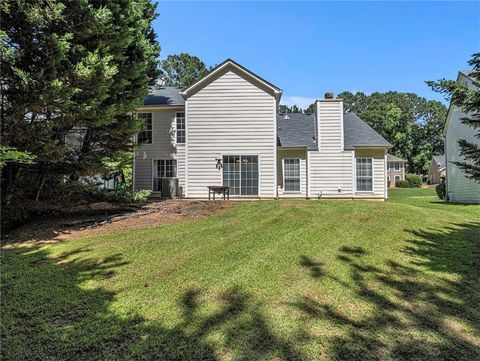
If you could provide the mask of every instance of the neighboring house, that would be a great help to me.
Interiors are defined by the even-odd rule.
[[[406,172],[405,172],[407,161],[405,160],[390,154],[387,154],[387,182],[389,182],[390,187],[397,187],[397,182],[401,180],[405,180],[405,176]]]
[[[144,106],[138,109],[137,116],[146,121],[146,130],[140,133],[134,159],[134,189],[152,189],[155,195],[169,195],[171,187],[165,192],[165,181],[177,183],[186,198],[206,198],[208,194],[207,186],[225,185],[230,187],[230,197],[263,198],[292,197],[315,198],[362,198],[387,199],[386,166],[386,152],[391,145],[356,115],[343,112],[343,101],[328,93],[326,98],[315,101],[315,114],[276,114],[282,91],[278,88],[232,60],[226,60],[202,79],[182,90],[175,88],[164,88],[154,91],[146,98]]]
[[[443,155],[436,155],[438,156],[433,156],[431,162],[427,178],[427,183],[430,184],[438,184],[442,182],[442,181],[445,177],[446,173],[446,169],[445,156]]]
[[[480,139],[475,137],[476,131],[474,128],[463,124],[461,120],[468,115],[461,111],[457,106],[451,104],[448,111],[446,123],[444,128],[446,167],[446,178],[447,196],[450,201],[455,202],[467,202],[480,203],[480,184],[465,176],[467,175],[454,163],[466,160],[460,154],[460,149],[457,140],[464,139],[471,143],[480,145]],[[459,72],[457,81],[462,83],[471,89],[478,89],[479,85],[479,81],[474,79],[470,76],[470,72]]]

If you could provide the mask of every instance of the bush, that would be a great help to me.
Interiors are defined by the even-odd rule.
[[[408,181],[410,189],[411,188],[421,188],[422,184],[422,178],[419,176],[415,174],[407,174],[406,177],[407,182]]]
[[[396,183],[396,187],[401,188],[408,188],[410,187],[410,183],[406,180],[400,180]]]
[[[440,198],[438,199],[444,200],[447,198],[446,189],[446,184],[444,183],[440,183],[442,184],[438,184],[435,188],[437,195]]]
[[[103,195],[104,200],[109,202],[116,203],[145,202],[151,194],[151,190],[146,190],[132,191],[127,187],[120,187],[113,191],[109,191],[105,192],[104,197]]]

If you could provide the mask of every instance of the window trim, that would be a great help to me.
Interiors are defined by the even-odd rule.
[[[400,171],[400,162],[395,162],[394,165],[394,170],[396,171]],[[398,164],[398,169],[397,167]]]
[[[290,194],[301,194],[301,183],[302,179],[301,174],[302,174],[301,169],[301,159],[299,158],[283,158],[282,161],[282,168],[283,188],[283,193]],[[299,182],[299,189],[297,190],[286,190],[285,184],[285,160],[297,160],[298,162],[299,170],[299,174],[298,178]]]
[[[151,142],[149,143],[140,143],[138,140],[138,136],[140,132],[136,134],[135,138],[137,147],[139,146],[143,146],[147,145],[149,146],[154,144],[154,123],[153,112],[149,112],[141,111],[136,113],[137,120],[140,113],[141,114],[151,114],[151,120],[152,126],[150,131],[151,133]],[[140,131],[143,132],[145,131]]]
[[[183,146],[186,142],[186,122],[185,111],[176,111],[175,114],[175,140],[176,144],[183,144]],[[183,131],[184,142],[178,142],[178,114],[183,114],[183,124],[184,128],[182,129]]]
[[[257,195],[243,195],[245,194],[234,195],[230,194],[231,197],[246,198],[257,198],[261,197],[261,181],[262,177],[261,170],[261,155],[257,153],[257,154],[250,152],[241,151],[237,152],[231,152],[221,153],[220,156],[222,160],[222,165],[224,156],[237,156],[241,157],[243,156],[247,157],[250,156],[257,157],[257,179],[258,183],[257,188]],[[221,184],[224,185],[224,180],[223,167],[221,173]],[[241,182],[241,177],[240,180]],[[241,184],[240,187],[241,189]]]
[[[355,157],[355,193],[359,193],[370,194],[374,193],[375,188],[374,185],[374,157]],[[358,178],[357,165],[357,160],[359,160],[360,159],[369,159],[371,160],[372,172],[372,177],[371,175],[372,181],[372,189],[370,190],[358,190],[357,185]]]
[[[152,159],[152,165],[151,184],[151,188],[152,192],[162,192],[160,191],[154,190],[155,180],[156,179],[178,179],[178,159],[174,158],[156,158]],[[175,166],[175,176],[173,177],[157,177],[158,173],[158,161],[175,161],[176,165]]]

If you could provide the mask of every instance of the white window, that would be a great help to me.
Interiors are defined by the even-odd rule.
[[[397,162],[395,164],[395,168],[396,172],[398,170],[400,170],[400,164],[401,163]]]
[[[176,115],[176,140],[177,144],[181,144],[185,143],[185,113],[183,112],[177,112]]]
[[[300,159],[283,159],[284,165],[283,172],[284,176],[284,190],[287,192],[300,192]]]
[[[373,177],[372,162],[372,158],[356,158],[356,179],[357,191],[362,192],[369,192],[373,191]]]
[[[137,137],[139,145],[140,144],[151,144],[152,142],[152,133],[153,128],[152,119],[152,113],[137,113],[137,118],[144,121],[145,125],[145,126],[144,130],[139,133]]]
[[[177,160],[171,159],[162,159],[154,161],[154,175],[153,173],[154,186],[153,191],[161,191],[162,185],[162,179],[169,178],[177,178]]]

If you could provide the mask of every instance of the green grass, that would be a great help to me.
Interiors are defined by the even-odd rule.
[[[472,360],[480,358],[480,206],[446,204],[437,200],[433,189],[393,190],[388,202],[348,201],[269,201],[237,203],[233,209],[205,220],[40,245],[28,243],[9,245],[2,250],[1,299],[2,359],[65,359],[236,360],[293,359],[332,360],[406,360]]]

